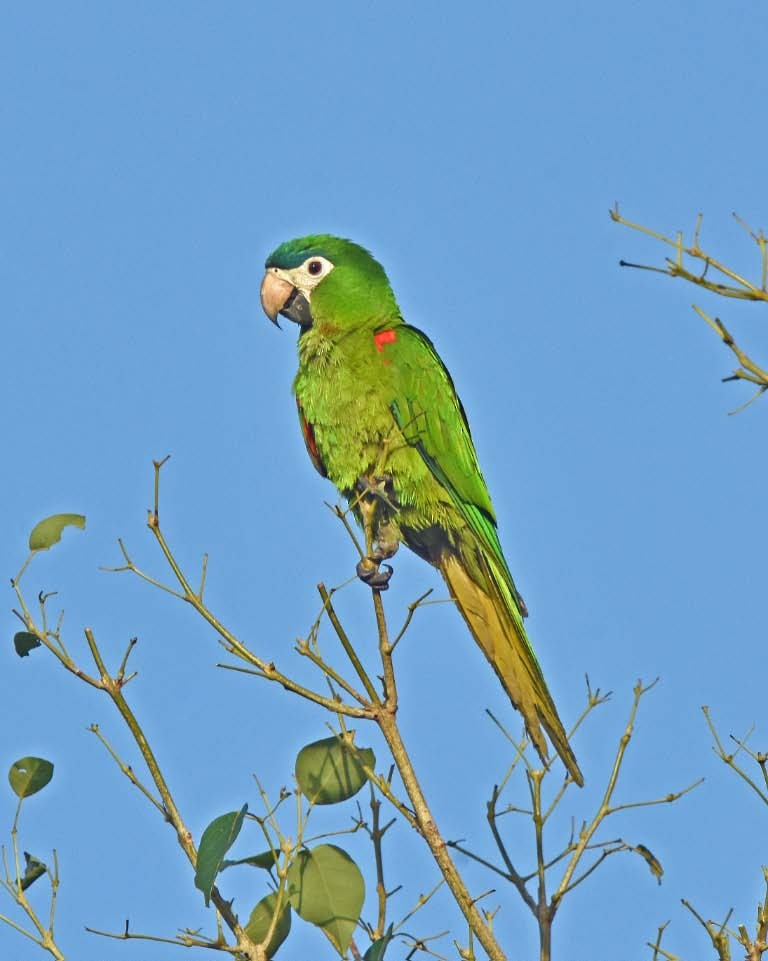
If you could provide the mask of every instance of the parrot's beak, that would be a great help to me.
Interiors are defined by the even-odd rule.
[[[279,326],[277,319],[278,314],[287,302],[289,298],[294,291],[294,287],[287,281],[277,276],[268,270],[262,282],[260,294],[263,308],[268,317],[275,325]]]
[[[279,314],[303,327],[309,327],[312,323],[312,318],[309,302],[305,295],[289,282],[271,271],[267,271],[261,286],[261,300],[264,311],[273,323],[279,326],[277,318]]]

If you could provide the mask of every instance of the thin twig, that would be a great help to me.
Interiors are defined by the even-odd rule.
[[[680,961],[679,957],[668,952],[661,947],[661,941],[664,933],[670,921],[668,921],[658,927],[656,940],[652,943],[648,942],[648,946],[653,950],[652,961],[658,961],[661,957],[667,961]]]
[[[166,811],[162,803],[140,781],[130,765],[126,764],[119,756],[101,732],[98,724],[93,723],[88,728],[99,740],[116,763],[122,772],[144,795],[157,809],[165,818]]]
[[[672,277],[680,277],[697,286],[724,297],[752,301],[768,302],[768,240],[762,231],[756,233],[734,213],[735,219],[757,245],[760,253],[761,280],[758,286],[704,251],[699,244],[702,215],[698,216],[692,245],[685,245],[680,231],[674,239],[636,223],[626,220],[616,205],[610,212],[611,218],[616,222],[647,235],[675,249],[675,257],[666,259],[665,269],[620,261],[621,265],[659,272]],[[730,413],[735,414],[743,410],[768,390],[768,370],[754,362],[736,343],[733,337],[720,319],[711,317],[694,303],[693,309],[712,328],[722,341],[736,356],[741,366],[723,381],[743,380],[757,385],[757,390],[753,396]],[[697,273],[684,265],[684,256],[703,264],[703,269]],[[729,283],[707,279],[710,268],[727,279]]]
[[[332,603],[330,594],[323,583],[318,583],[317,588],[323,602],[324,609],[345,652],[364,686],[370,700],[374,704],[379,704],[380,700],[372,681],[363,667],[337,615]]]
[[[730,942],[730,934],[727,928],[728,922],[733,912],[732,907],[728,912],[724,920],[719,926],[714,922],[705,920],[686,899],[681,899],[681,903],[690,911],[707,933],[718,955],[719,961],[731,961]]]
[[[768,804],[768,794],[735,762],[734,755],[726,751],[719,737],[711,717],[708,706],[702,706],[702,711],[715,743],[713,750],[716,755],[752,788],[764,803]],[[766,774],[766,758],[760,754],[753,757],[760,765],[764,778],[768,781]]]

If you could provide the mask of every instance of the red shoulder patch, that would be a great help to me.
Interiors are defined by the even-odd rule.
[[[374,334],[374,340],[377,350],[381,353],[383,352],[385,344],[396,342],[397,338],[396,330],[392,329],[387,329]]]

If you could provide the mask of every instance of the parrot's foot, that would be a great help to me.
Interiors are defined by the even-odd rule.
[[[381,559],[375,556],[362,559],[357,565],[356,571],[359,578],[365,583],[373,589],[382,591],[388,589],[389,584],[393,571],[391,565],[379,563]]]
[[[392,477],[388,475],[362,475],[357,482],[357,487],[362,497],[367,498],[374,502],[382,503],[390,510],[396,512],[398,508],[394,496]]]
[[[395,555],[399,547],[399,540],[396,532],[390,523],[384,523],[379,525],[374,543],[371,559],[376,562],[380,562],[384,560],[388,560]]]

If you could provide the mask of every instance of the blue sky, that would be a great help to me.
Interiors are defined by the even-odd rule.
[[[293,757],[303,743],[325,735],[325,716],[251,679],[216,670],[221,654],[211,630],[171,599],[98,566],[119,563],[118,535],[144,567],[164,572],[143,520],[151,502],[152,458],[173,454],[163,476],[163,523],[183,562],[194,569],[209,552],[209,603],[254,649],[307,677],[290,648],[318,613],[316,582],[341,583],[355,562],[344,534],[322,503],[334,494],[306,460],[291,396],[296,331],[272,329],[260,309],[258,291],[265,256],[285,238],[316,231],[338,232],[370,247],[386,267],[405,316],[435,340],[467,410],[511,568],[531,611],[529,629],[562,716],[574,720],[584,701],[583,675],[615,695],[574,742],[588,785],[567,802],[562,825],[591,816],[638,677],[663,679],[644,701],[619,794],[621,802],[661,795],[705,776],[705,784],[677,805],[628,814],[602,834],[648,845],[666,867],[660,888],[640,860],[620,854],[567,900],[555,925],[555,956],[565,961],[636,958],[668,918],[667,948],[685,957],[704,956],[707,938],[679,904],[685,896],[705,915],[751,923],[761,888],[765,812],[713,757],[699,705],[708,704],[725,735],[756,725],[755,747],[765,747],[764,618],[764,400],[734,418],[726,413],[748,397],[746,386],[719,383],[734,364],[690,306],[692,300],[720,315],[756,357],[766,357],[756,306],[715,301],[674,281],[618,268],[618,259],[660,261],[664,250],[608,220],[609,206],[666,232],[689,228],[704,210],[703,243],[756,277],[757,253],[729,215],[735,209],[755,227],[766,226],[764,38],[768,15],[762,4],[681,6],[661,3],[519,5],[163,3],[6,4],[0,14],[0,291],[4,449],[0,549],[6,578],[18,571],[32,524],[54,511],[82,511],[89,525],[34,562],[26,589],[59,590],[69,645],[86,661],[81,628],[90,624],[114,663],[135,634],[138,677],[129,689],[194,834],[221,812],[258,802],[252,772],[274,793],[290,781]],[[169,958],[174,948],[102,942],[83,933],[83,926],[162,933],[210,923],[173,837],[85,729],[95,721],[130,762],[139,763],[110,705],[40,656],[19,660],[7,645],[0,666],[0,768],[25,754],[41,754],[57,764],[52,787],[27,804],[23,843],[41,858],[54,845],[61,859],[60,941],[80,961]],[[399,651],[403,726],[445,833],[490,852],[483,803],[509,758],[483,710],[489,706],[516,732],[520,723],[455,612],[447,604],[424,611]],[[434,882],[434,871],[408,828],[400,822],[389,836],[396,919]],[[513,961],[535,958],[535,929],[513,893],[461,861],[476,892],[496,885],[497,929]],[[395,624],[413,599],[429,587],[446,596],[437,574],[415,558],[399,555],[387,605]],[[372,628],[365,590],[353,584],[339,605],[365,650]],[[413,927],[421,935],[459,926],[445,895]],[[299,926],[281,957],[313,956],[322,942]],[[531,836],[521,821],[509,838],[523,865],[531,865]],[[232,882],[242,914],[262,892],[245,876]],[[16,934],[0,926],[1,955],[22,951]],[[0,805],[5,836],[13,819],[10,793]],[[4,621],[7,639],[16,629],[9,590]],[[348,846],[363,859],[359,835]]]

